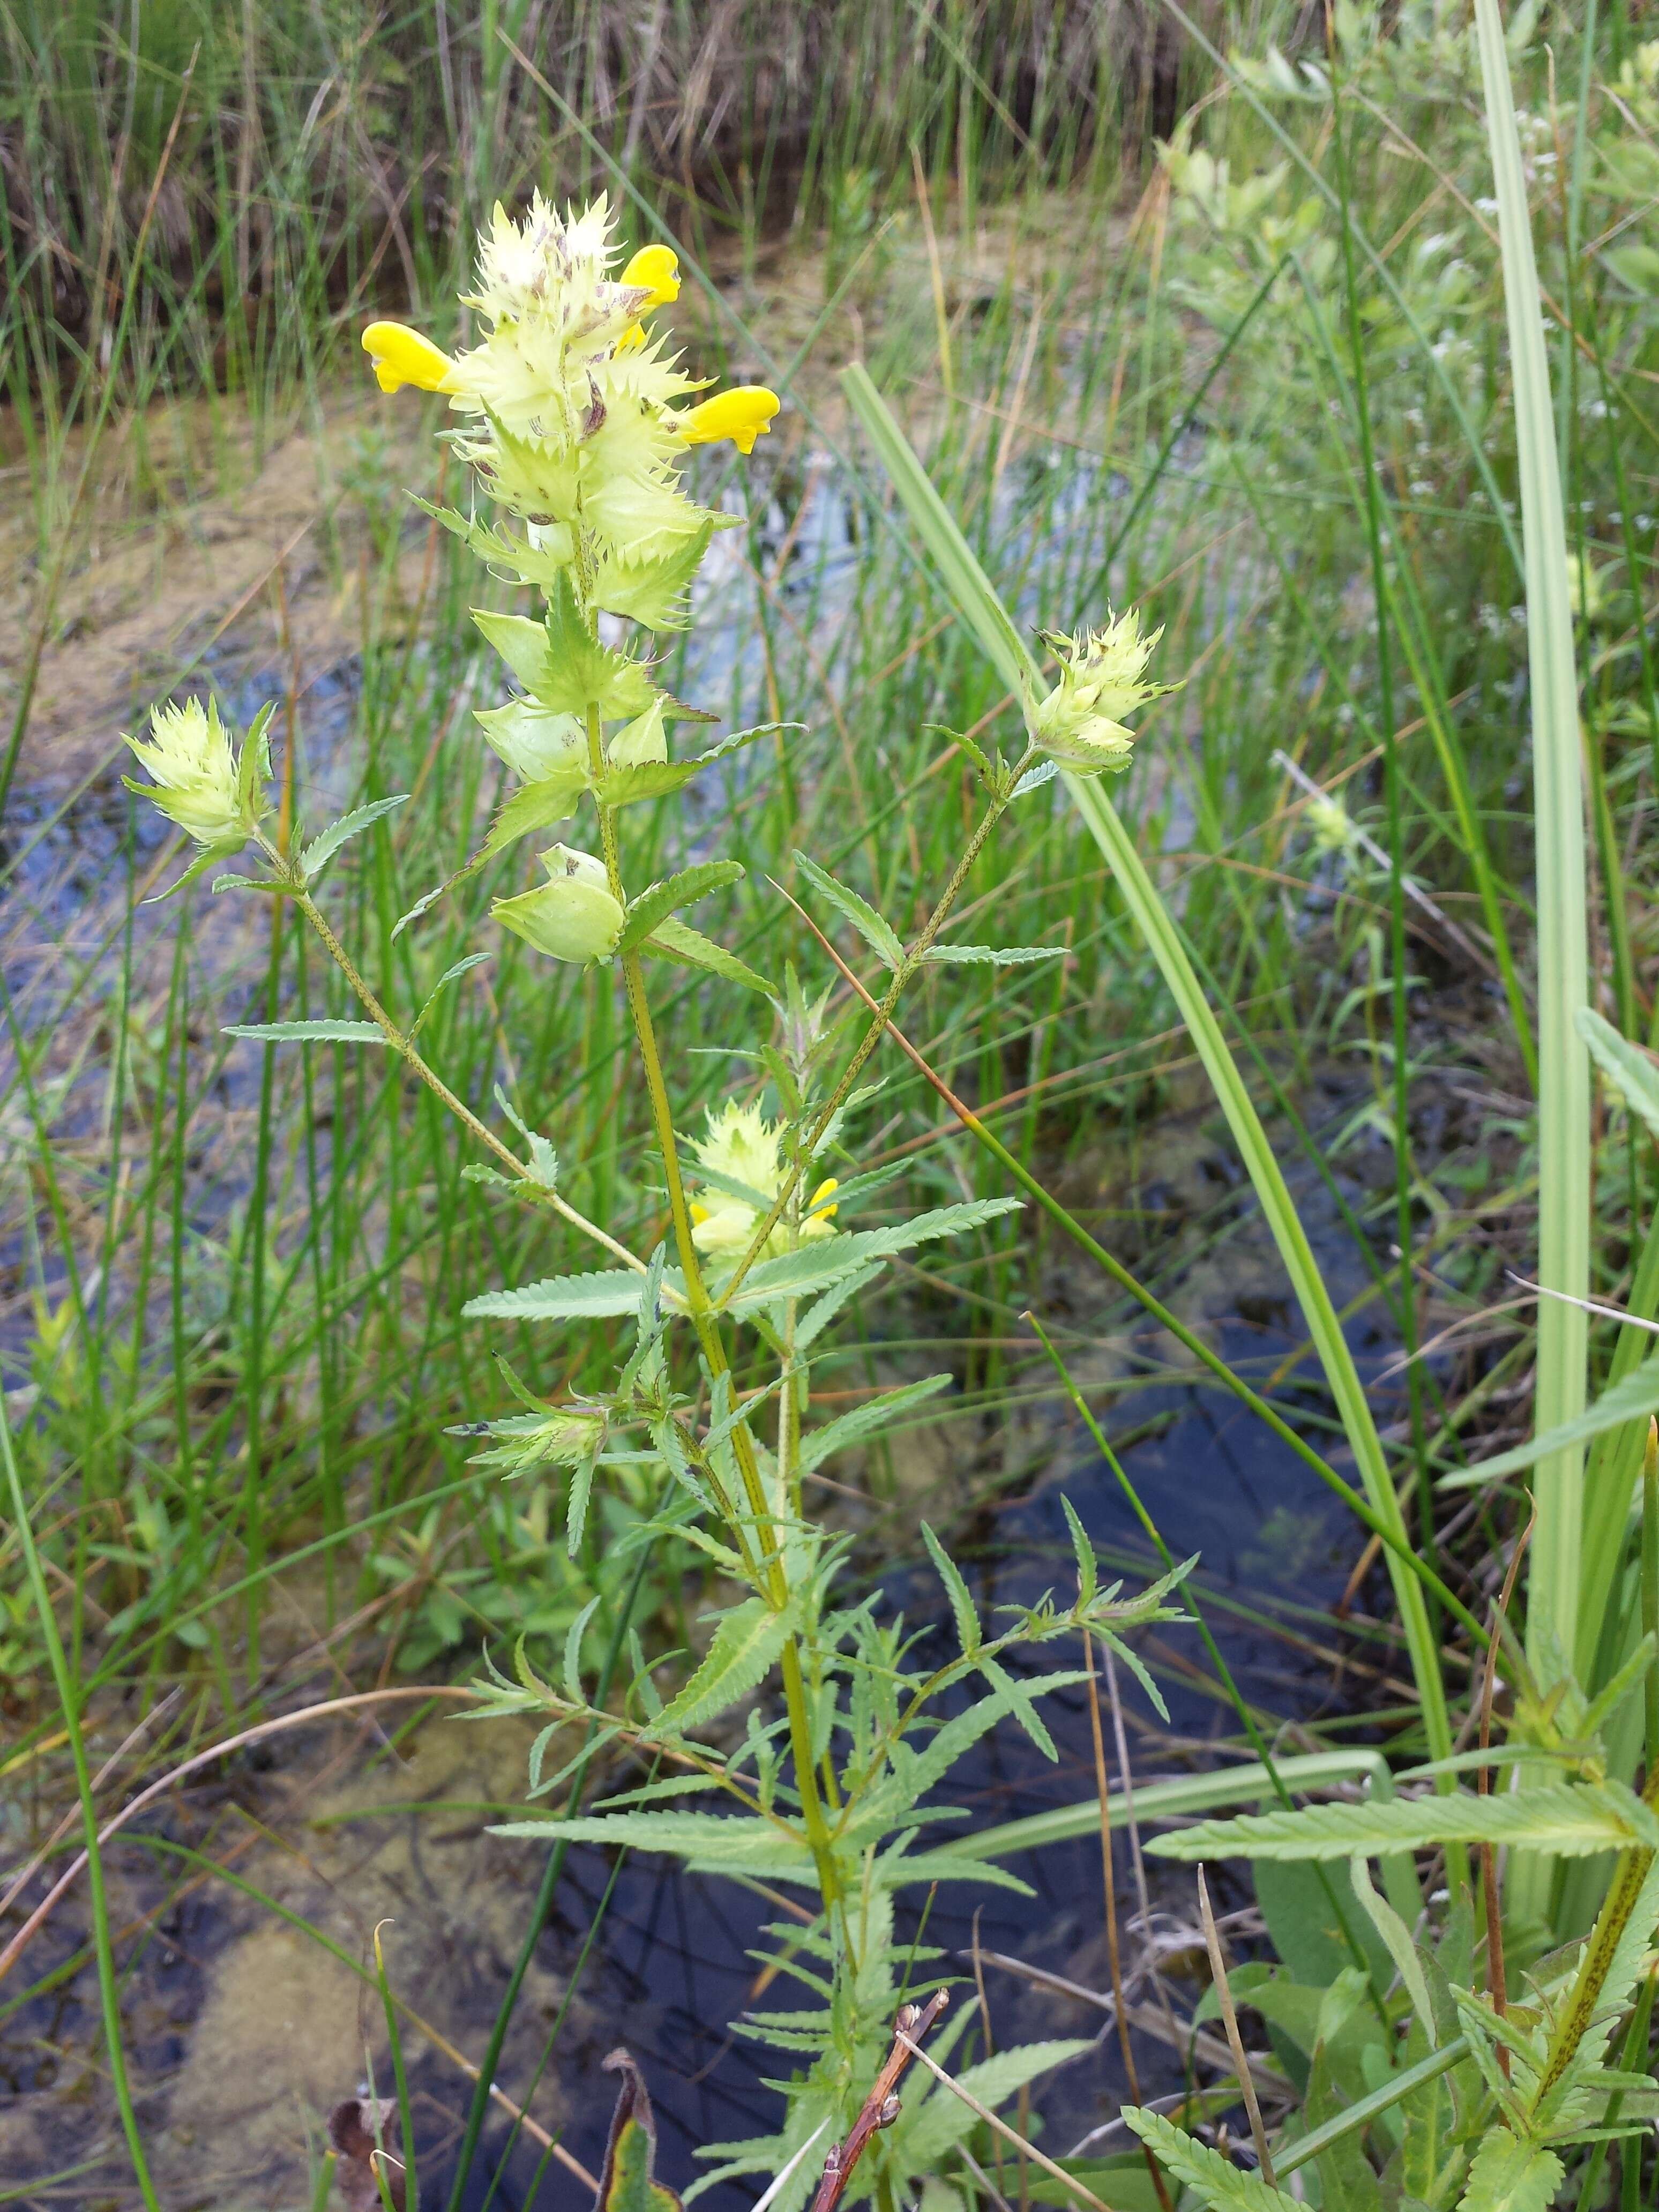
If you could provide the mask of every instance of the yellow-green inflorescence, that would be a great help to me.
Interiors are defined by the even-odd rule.
[[[221,720],[216,702],[192,698],[152,710],[149,742],[127,736],[125,741],[153,780],[148,786],[126,778],[129,787],[149,799],[161,812],[209,852],[228,854],[244,847],[268,811],[262,780],[270,773],[267,746],[262,730],[250,738],[239,759],[231,734]]]
[[[784,1169],[781,1158],[781,1127],[766,1120],[759,1105],[729,1101],[719,1109],[708,1109],[706,1133],[692,1146],[693,1153],[706,1178],[702,1200],[692,1206],[694,1240],[699,1250],[714,1261],[732,1261],[743,1254],[782,1188]],[[836,1179],[823,1181],[813,1191],[797,1228],[792,1231],[781,1221],[759,1256],[770,1257],[795,1245],[833,1234]]]
[[[1059,659],[1059,681],[1045,696],[1028,702],[1027,718],[1031,738],[1038,749],[1079,774],[1127,769],[1135,738],[1123,718],[1175,687],[1146,682],[1145,671],[1163,631],[1142,634],[1138,611],[1133,611],[1109,619],[1104,629],[1071,635],[1042,631],[1042,641]]]
[[[668,764],[667,720],[682,710],[651,682],[647,665],[604,646],[597,631],[600,613],[629,618],[649,631],[684,627],[690,586],[715,530],[731,519],[699,505],[681,487],[678,465],[690,447],[727,438],[746,454],[779,410],[776,396],[760,387],[737,387],[696,402],[701,382],[686,373],[646,319],[678,297],[678,263],[671,248],[649,245],[620,267],[607,201],[562,215],[538,194],[519,221],[499,206],[479,238],[477,289],[462,297],[483,331],[477,343],[451,355],[414,329],[386,320],[370,324],[362,338],[384,391],[408,386],[445,395],[459,423],[448,435],[486,496],[519,527],[485,528],[469,515],[439,514],[493,568],[541,589],[550,607],[545,626],[507,615],[478,618],[522,686],[520,695],[477,714],[488,743],[526,787],[505,811],[492,843],[568,817],[586,787],[616,805],[669,787],[637,773]],[[553,957],[584,963],[611,957],[623,912],[601,861],[560,845],[543,856],[550,882],[495,906],[496,919]]]

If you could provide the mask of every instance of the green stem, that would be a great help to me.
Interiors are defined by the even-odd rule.
[[[922,932],[907,952],[831,1097],[821,1110],[793,1167],[785,1177],[775,1204],[759,1225],[720,1295],[720,1306],[724,1308],[760,1255],[796,1192],[833,1117],[842,1106],[876,1047],[902,993],[935,941],[981,852],[1004,812],[1020,779],[1036,758],[1036,747],[1030,745],[1008,775],[1004,793],[994,798],[957,862]]]
[[[730,1374],[730,1365],[717,1317],[703,1281],[678,1152],[678,1145],[639,956],[630,951],[621,957],[625,988],[642,1062],[659,1146],[663,1158],[672,1224],[686,1287],[689,1312],[712,1378]],[[826,1912],[840,1900],[840,1884],[811,1753],[811,1727],[797,1638],[790,1637],[781,1655],[781,1669],[807,1840],[812,1852]],[[775,1521],[746,1423],[739,1422],[732,1432],[733,1453],[758,1534]],[[625,905],[614,812],[595,798],[609,887],[620,905]],[[781,1612],[790,1596],[781,1545],[775,1535],[758,1565],[770,1606]],[[591,708],[586,717],[590,760],[596,780],[604,765],[599,715]],[[748,1533],[734,1526],[732,1533],[745,1540]]]

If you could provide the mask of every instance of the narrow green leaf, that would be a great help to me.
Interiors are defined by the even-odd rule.
[[[1009,967],[1030,964],[1063,957],[1066,947],[997,947],[947,943],[929,947],[923,956],[924,962],[942,964],[970,964]]]
[[[774,994],[774,986],[732,952],[675,917],[659,922],[642,947],[646,951],[705,970],[721,978],[769,996]]]
[[[808,1433],[801,1439],[800,1462],[803,1472],[811,1472],[834,1454],[872,1437],[915,1407],[951,1387],[954,1378],[947,1371],[891,1390]]]
[[[615,1270],[581,1275],[548,1279],[523,1287],[483,1294],[470,1300],[462,1310],[466,1318],[500,1317],[519,1319],[587,1320],[635,1314],[639,1309],[642,1277],[629,1270]]]
[[[310,842],[298,856],[301,874],[309,880],[343,845],[373,823],[406,802],[408,794],[395,794],[368,804],[345,815]]]
[[[860,895],[844,884],[798,849],[793,855],[798,866],[809,883],[849,921],[890,969],[897,969],[904,957],[903,945],[892,928]]]
[[[740,863],[730,860],[700,864],[653,884],[629,903],[617,951],[626,953],[643,943],[660,925],[680,908],[699,901],[716,890],[743,879],[745,872]]]
[[[657,1724],[663,1732],[682,1734],[707,1723],[755,1688],[769,1671],[795,1625],[793,1607],[775,1612],[763,1599],[753,1596],[721,1615],[709,1651],[688,1682],[668,1704]]]
[[[1565,1448],[1577,1448],[1593,1437],[1659,1411],[1659,1353],[1656,1353],[1606,1390],[1593,1404],[1571,1419],[1456,1474],[1442,1478],[1438,1487],[1446,1489],[1474,1487],[1535,1464],[1542,1456]]]
[[[1592,1056],[1612,1086],[1656,1137],[1659,1137],[1659,1067],[1650,1054],[1627,1041],[1605,1018],[1587,1006],[1577,1010],[1577,1026]]]
[[[1417,1849],[1448,1843],[1480,1843],[1528,1847],[1573,1856],[1659,1844],[1659,1824],[1631,1792],[1609,1784],[1572,1788],[1552,1787],[1483,1797],[1470,1793],[1360,1804],[1331,1804],[1200,1822],[1193,1827],[1152,1839],[1146,1847],[1158,1856],[1188,1861],[1227,1856],[1284,1861],[1331,1859]]]
[[[854,1269],[925,1243],[970,1231],[1020,1207],[1018,1199],[966,1201],[923,1213],[882,1230],[848,1231],[816,1241],[756,1266],[740,1285],[729,1310],[738,1313],[778,1298],[821,1290]]]
[[[1124,2106],[1121,2118],[1176,2179],[1191,2187],[1211,2212],[1300,2212],[1297,2200],[1268,2184],[1255,2172],[1247,2172],[1160,2115],[1144,2108]]]
[[[388,1041],[384,1031],[373,1022],[326,1019],[284,1021],[272,1024],[224,1025],[223,1035],[265,1042],[372,1042],[384,1046]]]

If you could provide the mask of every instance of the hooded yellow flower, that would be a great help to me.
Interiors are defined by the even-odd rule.
[[[1028,724],[1034,744],[1045,753],[1084,775],[1127,768],[1134,739],[1121,718],[1174,687],[1146,683],[1143,673],[1163,631],[1141,635],[1138,610],[1109,620],[1105,629],[1072,635],[1041,632],[1042,642],[1060,656],[1060,681],[1043,699],[1028,702]]]
[[[737,1259],[745,1249],[781,1189],[784,1175],[780,1160],[781,1126],[767,1121],[759,1106],[729,1101],[720,1109],[708,1109],[707,1133],[690,1147],[700,1166],[753,1194],[753,1199],[712,1182],[707,1186],[707,1201],[692,1206],[693,1235],[698,1249],[714,1260]],[[764,1246],[763,1256],[770,1257],[796,1243],[833,1235],[835,1178],[822,1182],[813,1194],[805,1215],[793,1237],[787,1223],[781,1222]]]
[[[406,325],[377,321],[363,335],[382,388],[392,392],[405,385],[447,394],[453,410],[471,420],[453,441],[495,501],[526,524],[525,576],[544,583],[552,566],[573,570],[585,610],[608,605],[604,582],[619,578],[620,610],[659,628],[672,616],[715,518],[681,489],[676,463],[688,447],[728,438],[746,454],[778,411],[776,396],[758,387],[739,387],[690,406],[681,404],[702,387],[643,326],[643,317],[678,297],[678,262],[670,247],[646,246],[614,276],[613,222],[606,199],[562,215],[538,193],[516,222],[498,204],[479,241],[477,289],[464,297],[484,326],[479,343],[452,357]]]
[[[264,738],[258,740],[253,757],[239,759],[215,702],[192,698],[153,709],[149,744],[127,735],[124,740],[153,780],[149,786],[125,778],[130,788],[147,798],[165,815],[204,847],[233,850],[246,842],[268,811],[260,779],[270,771]]]

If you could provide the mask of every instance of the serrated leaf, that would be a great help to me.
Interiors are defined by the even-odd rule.
[[[374,1023],[322,1018],[261,1024],[224,1025],[223,1035],[264,1042],[325,1042],[388,1043],[385,1032]]]
[[[981,1641],[981,1626],[975,1606],[958,1569],[945,1550],[929,1525],[924,1522],[920,1525],[923,1541],[949,1598],[961,1650],[968,1656],[978,1650]],[[994,1685],[1006,1694],[1006,1682]]]
[[[471,955],[451,965],[436,981],[422,1005],[415,1023],[408,1033],[411,1042],[416,1036],[438,999],[449,984],[490,958],[491,955],[485,951]]]
[[[644,666],[603,646],[589,631],[574,595],[568,572],[562,568],[549,591],[546,618],[540,624],[520,617],[473,610],[474,623],[531,696],[548,711],[586,714],[591,708],[605,718],[632,717],[644,711],[654,690]]]
[[[493,820],[484,842],[467,866],[469,870],[495,856],[523,836],[566,820],[575,811],[586,780],[580,765],[521,787],[503,803]],[[413,918],[416,908],[404,921]]]
[[[621,1845],[672,1855],[695,1865],[750,1873],[769,1871],[779,1878],[814,1885],[817,1877],[807,1842],[772,1821],[754,1817],[689,1812],[646,1810],[605,1815],[579,1815],[568,1819],[516,1822],[490,1828],[489,1832],[501,1836],[586,1843],[611,1847]]]
[[[1232,1856],[1280,1860],[1313,1860],[1421,1849],[1446,1842],[1487,1843],[1537,1849],[1569,1857],[1659,1844],[1659,1824],[1632,1794],[1611,1784],[1550,1788],[1481,1797],[1470,1793],[1358,1804],[1331,1804],[1208,1821],[1151,1840],[1146,1848],[1159,1856],[1185,1860]]]
[[[803,1472],[811,1472],[836,1452],[845,1449],[874,1434],[911,1409],[952,1387],[954,1378],[950,1373],[941,1373],[890,1391],[808,1433],[801,1440],[799,1460]]]
[[[1060,1493],[1078,1568],[1079,1606],[1086,1607],[1092,1603],[1098,1586],[1098,1562],[1092,1545],[1089,1540],[1079,1517],[1064,1491]]]
[[[1015,2046],[962,2069],[954,2076],[964,2093],[993,2111],[1042,2075],[1091,2051],[1094,2045],[1085,2039],[1055,2039]],[[902,2119],[898,2147],[909,2166],[925,2172],[933,2171],[976,2124],[976,2115],[968,2104],[939,2083],[906,2125]]]
[[[688,593],[706,553],[718,519],[711,514],[671,552],[647,562],[628,562],[613,558],[601,565],[593,586],[594,604],[607,611],[637,622],[658,631],[686,628],[689,621]]]
[[[612,1270],[581,1275],[551,1278],[520,1288],[483,1294],[470,1300],[463,1310],[464,1317],[582,1320],[612,1317],[637,1313],[643,1278],[629,1270]]]
[[[797,1352],[804,1352],[851,1299],[860,1294],[881,1273],[884,1262],[878,1261],[861,1266],[841,1279],[820,1297],[798,1320],[795,1339]]]
[[[1460,2212],[1547,2212],[1564,2176],[1564,2165],[1557,2154],[1540,2145],[1526,2143],[1506,2130],[1496,2130],[1487,2135],[1474,2155]]]
[[[749,1598],[721,1615],[710,1649],[694,1674],[666,1706],[658,1725],[664,1733],[682,1734],[704,1724],[731,1707],[763,1680],[793,1630],[795,1613],[793,1604],[776,1613],[759,1596]]]
[[[1297,2200],[1252,2172],[1247,2172],[1158,2113],[1137,2106],[1124,2106],[1121,2117],[1171,2174],[1194,2190],[1212,2212],[1301,2212]]]
[[[246,840],[240,838],[201,851],[173,884],[162,891],[153,894],[143,902],[146,905],[162,902],[199,879],[208,869],[226,860],[242,849]],[[153,787],[125,776],[121,779],[128,788],[146,798],[153,797]],[[224,881],[245,879],[224,878]]]
[[[805,878],[849,921],[890,969],[896,969],[903,963],[903,945],[890,927],[862,896],[842,883],[798,849],[793,858]]]
[[[1578,1031],[1605,1078],[1654,1135],[1659,1136],[1659,1067],[1647,1053],[1628,1042],[1602,1016],[1588,1007],[1580,1007],[1576,1017]]]
[[[967,1201],[927,1212],[884,1229],[842,1232],[832,1237],[820,1239],[757,1265],[743,1280],[728,1308],[736,1314],[781,1297],[820,1291],[870,1261],[884,1258],[925,1243],[970,1231],[1020,1207],[1018,1199]]]
[[[723,979],[771,996],[775,987],[732,952],[675,917],[659,922],[642,948],[646,951],[708,971]]]
[[[209,887],[214,896],[227,890],[245,889],[281,896],[292,896],[293,886],[279,879],[247,878],[234,873],[216,877]],[[170,888],[179,889],[185,878]],[[210,854],[204,857],[208,862],[216,856]],[[199,865],[195,872],[198,875],[202,870]],[[152,900],[144,903],[157,902]]]
[[[678,909],[696,902],[714,890],[742,879],[745,872],[739,862],[725,860],[700,864],[654,884],[629,902],[617,950],[621,952],[631,951]]]
[[[923,954],[924,962],[939,964],[984,964],[1002,967],[1025,965],[1064,956],[1066,947],[997,947],[969,945],[934,945]]]
[[[375,822],[406,802],[409,793],[391,795],[350,811],[307,844],[298,858],[301,874],[309,880],[342,846]]]

